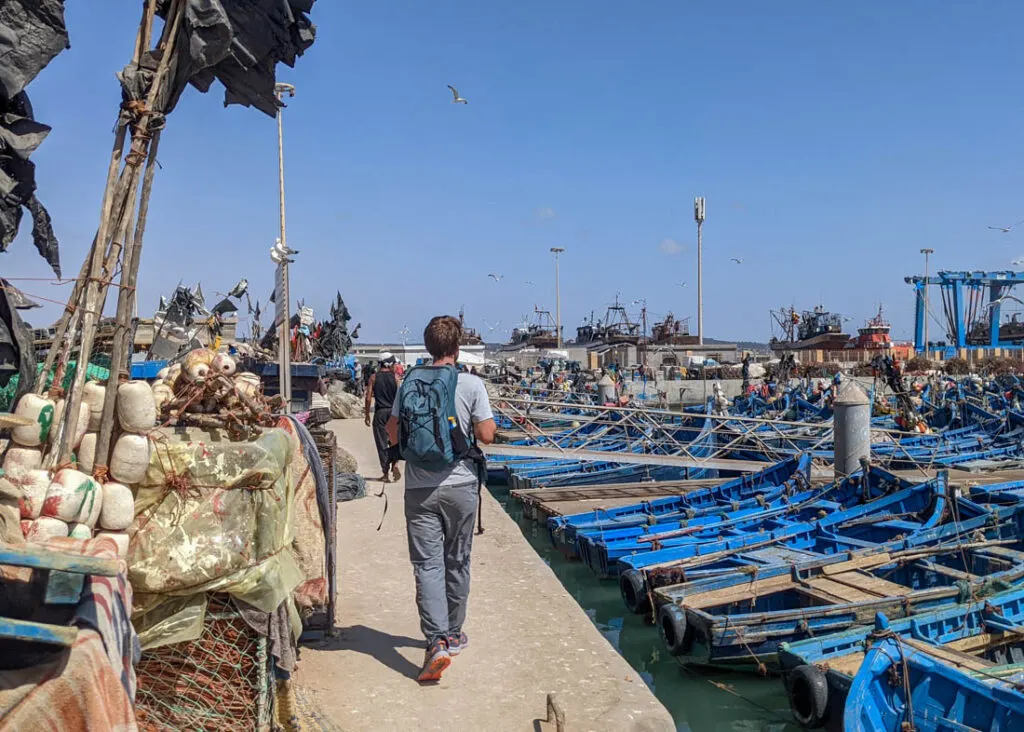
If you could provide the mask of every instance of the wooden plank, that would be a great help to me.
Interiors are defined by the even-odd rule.
[[[697,593],[683,598],[683,606],[699,609],[721,605],[752,601],[761,596],[787,590],[795,585],[790,575],[776,577],[758,580],[731,587]],[[663,588],[655,592],[660,595],[668,588]],[[666,595],[662,595],[666,599],[671,599]]]
[[[0,637],[8,638],[53,645],[68,646],[72,645],[77,638],[78,628],[74,626],[61,626],[7,618],[0,618]]]
[[[955,649],[948,644],[944,646],[934,646],[928,643],[908,638],[903,638],[902,642],[916,650],[926,653],[945,662],[967,670],[981,670],[996,665],[991,662]]]
[[[887,552],[880,552],[859,557],[846,561],[824,566],[822,569],[823,574],[829,576],[844,573],[852,570],[885,565],[891,561],[891,555]]]
[[[870,575],[865,572],[858,572],[847,575],[836,575],[832,579],[865,592],[873,594],[879,597],[903,597],[914,593],[913,589]]]
[[[873,601],[880,598],[876,595],[861,591],[856,588],[829,578],[821,577],[816,578],[804,581],[807,587],[820,591],[839,598],[841,603],[849,603],[869,601]]]
[[[53,551],[42,547],[35,547],[29,551],[6,546],[0,549],[0,565],[27,567],[35,569],[51,569],[82,574],[113,577],[118,574],[118,561],[114,559],[78,555]]]

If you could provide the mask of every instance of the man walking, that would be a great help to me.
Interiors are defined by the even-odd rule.
[[[412,368],[406,375],[387,426],[391,441],[398,444],[406,464],[405,510],[410,558],[413,564],[421,629],[427,641],[427,654],[417,680],[422,683],[439,681],[452,659],[467,647],[469,639],[462,629],[466,616],[470,579],[470,562],[474,517],[478,515],[481,487],[486,477],[486,468],[476,443],[491,444],[495,434],[495,423],[483,380],[455,369],[463,329],[459,320],[451,316],[434,317],[424,330],[424,343],[433,359],[433,366]]]
[[[372,426],[375,443],[382,471],[381,482],[388,483],[392,479],[397,481],[402,477],[399,469],[397,451],[391,447],[386,428],[395,400],[398,388],[396,376],[393,370],[395,358],[389,354],[383,354],[385,358],[381,361],[379,370],[370,376],[365,396],[364,409],[364,421],[367,426]],[[371,400],[374,408],[371,419]]]

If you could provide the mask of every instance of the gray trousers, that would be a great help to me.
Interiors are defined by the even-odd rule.
[[[470,558],[473,536],[473,528],[479,499],[477,482],[467,484],[429,488],[407,489],[405,493],[405,510],[410,558],[413,565],[421,629],[429,644],[440,638],[459,634],[465,621],[470,584]]]

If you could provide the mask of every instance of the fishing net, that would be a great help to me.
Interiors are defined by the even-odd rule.
[[[200,638],[144,651],[136,668],[137,679],[136,710],[140,730],[147,732],[190,730],[202,730],[211,732],[268,729],[273,715],[273,676],[266,638],[254,631],[236,611],[226,595],[210,595]]]
[[[239,442],[228,440],[223,431],[192,428],[160,428],[150,433],[152,452],[147,476],[136,486],[135,505],[136,516],[128,556],[131,582],[135,591],[133,622],[139,634],[143,649],[198,639],[207,593],[227,593],[265,612],[274,612],[304,578],[292,554],[295,526],[297,476],[292,471],[293,439],[284,429],[267,430],[254,440]],[[294,604],[289,605],[296,637],[302,629]]]
[[[15,374],[5,387],[0,388],[0,412],[11,412],[14,406],[14,398],[18,391],[20,375]],[[87,365],[87,379],[103,382],[109,378],[109,357],[99,356]],[[76,362],[69,362],[61,387],[67,389],[74,377],[77,367]],[[46,389],[52,385],[53,377],[52,370],[47,376],[46,383]],[[40,363],[37,367],[37,375],[43,369]]]

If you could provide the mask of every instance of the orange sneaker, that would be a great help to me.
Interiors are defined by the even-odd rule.
[[[449,653],[446,640],[440,638],[430,645],[427,650],[423,666],[417,678],[419,684],[439,682],[443,673],[451,663],[451,657]]]

